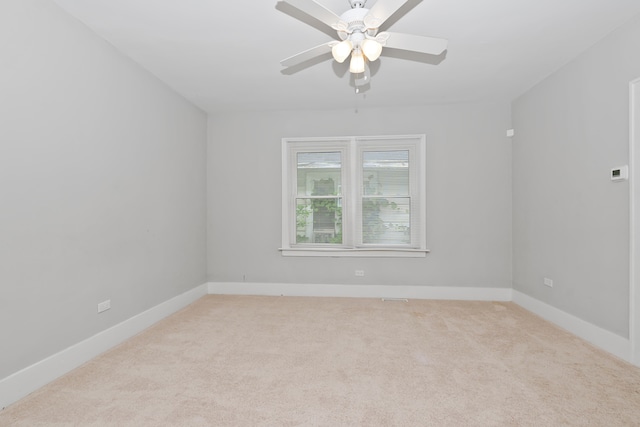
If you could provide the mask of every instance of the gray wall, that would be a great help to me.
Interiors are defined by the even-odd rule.
[[[205,185],[206,115],[171,91],[47,0],[2,0],[0,8],[0,212],[0,379],[14,372],[205,282],[206,278]],[[111,298],[112,309],[98,316],[96,303]]]
[[[210,117],[210,136],[208,153],[209,233],[208,271],[210,280],[220,282],[242,282],[244,276],[247,282],[345,284],[421,285],[436,286],[511,287],[511,141],[505,137],[505,130],[510,127],[510,106],[506,103],[436,106],[431,107],[332,111],[289,111],[266,113],[231,113]],[[426,258],[410,259],[320,258],[282,257],[278,249],[281,245],[281,137],[395,134],[425,133],[427,138],[427,246],[432,251]],[[365,277],[355,277],[354,269],[365,269]]]
[[[636,19],[603,40],[515,101],[512,112],[515,131],[513,158],[514,289],[531,296],[624,337],[629,334],[629,183],[612,183],[608,176],[612,167],[628,164],[629,124],[629,82],[640,75],[640,21]],[[554,288],[543,287],[543,277],[554,279]]]

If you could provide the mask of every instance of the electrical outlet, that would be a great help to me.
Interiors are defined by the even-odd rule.
[[[553,287],[553,280],[545,277],[543,282],[545,286],[552,287]]]
[[[355,270],[355,276],[361,277],[365,276],[365,274],[364,270]]]
[[[97,309],[98,313],[100,313],[110,309],[111,308],[110,301],[109,299],[98,304]]]

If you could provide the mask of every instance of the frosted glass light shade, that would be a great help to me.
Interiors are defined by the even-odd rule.
[[[362,50],[364,54],[370,61],[374,61],[378,59],[382,51],[382,45],[376,41],[371,39],[365,39],[362,44]]]
[[[349,40],[345,40],[337,44],[332,47],[332,54],[335,60],[340,63],[343,63],[350,54],[353,48],[352,44]]]
[[[352,54],[350,63],[350,67],[349,71],[356,74],[359,73],[363,73],[365,70],[365,59],[361,50],[354,50]]]

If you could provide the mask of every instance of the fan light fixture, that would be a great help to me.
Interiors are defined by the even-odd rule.
[[[353,49],[353,45],[350,40],[345,40],[332,47],[332,54],[335,60],[340,63],[343,63],[346,59],[351,53]]]
[[[379,43],[372,39],[365,39],[362,44],[362,51],[369,61],[373,61],[377,60],[380,56],[382,51],[383,46]]]
[[[350,72],[356,74],[365,73],[366,60],[373,61],[378,59],[382,50],[383,44],[374,38],[378,29],[368,28],[364,21],[368,13],[368,9],[364,9],[364,4],[367,0],[350,0],[352,9],[346,12],[340,17],[340,21],[332,27],[338,31],[338,37],[343,40],[332,47],[332,53],[334,58],[338,63],[342,63],[351,55],[350,67],[349,68]]]
[[[358,48],[354,49],[351,55],[351,58],[349,71],[354,74],[363,73],[365,70],[365,59],[362,51]]]
[[[350,72],[355,74],[364,72],[365,62],[365,58],[370,61],[376,61],[380,56],[382,51],[383,45],[374,39],[364,38],[363,34],[354,33],[360,36],[351,37],[336,44],[332,47],[332,52],[333,58],[339,63],[343,63],[351,54]],[[354,38],[355,44],[350,38]]]

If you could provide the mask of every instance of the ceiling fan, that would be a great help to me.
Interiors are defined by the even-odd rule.
[[[330,52],[338,63],[342,63],[351,55],[349,71],[354,74],[364,74],[360,79],[365,80],[369,79],[367,61],[374,61],[378,59],[384,47],[435,55],[440,55],[447,47],[447,40],[443,39],[391,32],[378,32],[379,28],[409,0],[377,0],[371,9],[364,8],[367,0],[348,0],[352,8],[339,16],[324,6],[314,0],[282,0],[278,3],[285,3],[315,18],[321,22],[336,30],[338,39],[330,41],[287,58],[281,61],[281,65],[285,67],[295,66]]]

